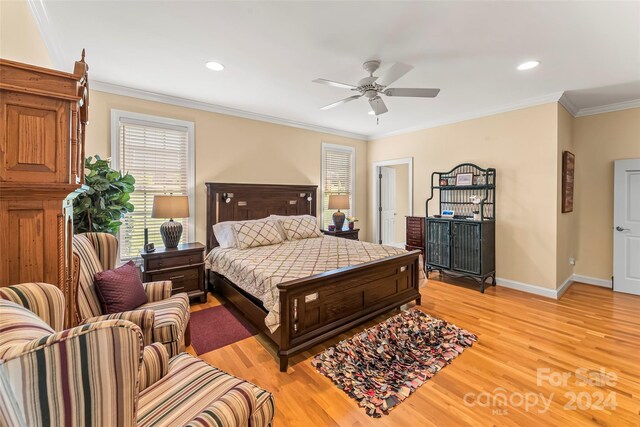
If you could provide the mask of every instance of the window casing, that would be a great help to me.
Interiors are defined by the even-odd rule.
[[[332,216],[335,210],[328,210],[329,196],[333,194],[348,194],[350,202],[350,209],[346,210],[341,210],[347,217],[351,216],[355,216],[355,148],[353,147],[326,143],[322,143],[322,216],[321,220],[323,229],[333,223]],[[346,220],[344,226],[346,228],[348,224]]]
[[[164,247],[160,233],[160,225],[169,219],[151,217],[154,196],[168,194],[189,196],[190,218],[175,218],[184,225],[181,243],[194,240],[195,231],[194,176],[194,123],[190,122],[116,110],[112,110],[111,119],[112,123],[111,138],[112,168],[130,173],[135,179],[135,190],[131,195],[130,201],[134,206],[134,211],[124,216],[119,234],[119,260],[124,261],[137,258],[144,245],[144,228],[148,229],[150,242],[154,243],[156,247]]]

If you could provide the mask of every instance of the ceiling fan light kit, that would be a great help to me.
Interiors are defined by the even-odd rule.
[[[363,63],[363,69],[370,75],[359,80],[358,85],[352,85],[319,78],[312,82],[350,90],[361,93],[327,105],[320,108],[322,110],[326,110],[360,98],[361,96],[367,97],[372,110],[368,113],[372,112],[377,116],[385,113],[389,111],[380,95],[400,97],[415,97],[432,98],[437,96],[441,89],[417,88],[387,88],[390,85],[413,69],[413,66],[401,63],[396,63],[391,66],[382,77],[372,75],[380,66],[380,61],[376,60],[370,60]]]

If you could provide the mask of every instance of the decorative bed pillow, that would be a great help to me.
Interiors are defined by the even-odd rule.
[[[276,226],[275,221],[267,219],[260,220],[236,222],[233,226],[235,233],[238,248],[243,249],[280,243],[284,240],[281,235]]]
[[[133,261],[129,262],[117,268],[96,273],[94,276],[94,283],[95,289],[102,306],[104,314],[109,314],[129,311],[135,309],[148,301],[138,270]]]
[[[237,248],[237,241],[235,232],[233,226],[237,222],[233,221],[225,221],[213,225],[213,232],[217,241],[221,248]]]
[[[315,237],[321,237],[322,235],[318,227],[316,218],[308,215],[300,216],[284,217],[279,220],[285,232],[288,240],[297,240]]]

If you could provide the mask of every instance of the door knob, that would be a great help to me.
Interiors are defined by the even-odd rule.
[[[621,227],[620,226],[616,226],[616,230],[620,232],[626,231],[630,231],[630,229]]]

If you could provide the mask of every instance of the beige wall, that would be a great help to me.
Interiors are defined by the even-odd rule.
[[[613,200],[614,178],[614,159],[640,158],[640,108],[589,116],[574,118],[574,138],[576,159],[575,208],[577,215],[577,246],[575,274],[601,279],[610,280],[613,273]]]
[[[430,195],[430,176],[433,171],[447,171],[459,163],[471,162],[483,167],[495,167],[497,171],[497,218],[496,245],[497,273],[500,278],[556,289],[556,253],[557,125],[557,103],[552,103],[529,108],[371,141],[368,150],[369,166],[372,162],[407,157],[414,157],[414,215],[425,214],[424,202]],[[369,191],[374,191],[370,182]]]
[[[557,122],[558,133],[557,160],[557,174],[558,178],[557,187],[557,247],[556,284],[561,285],[574,274],[574,267],[569,264],[569,258],[576,256],[577,223],[578,209],[574,204],[574,212],[562,213],[562,157],[564,151],[569,151],[575,154],[575,143],[573,131],[574,118],[565,109],[562,105],[557,104],[558,111]]]
[[[2,0],[0,3],[0,57],[6,59],[52,68],[52,62],[47,50],[30,12],[28,4],[24,1],[8,1]],[[69,64],[71,68],[74,64]]]
[[[196,165],[195,169],[196,203],[195,219],[197,240],[204,243],[206,234],[206,195],[204,183],[209,181],[255,183],[292,184],[321,184],[321,143],[326,142],[356,147],[356,214],[360,221],[359,226],[363,228],[361,238],[366,239],[367,220],[368,216],[366,182],[367,142],[285,126],[132,98],[95,91],[91,91],[90,121],[86,137],[86,156],[98,154],[104,157],[110,157],[110,119],[111,109],[116,109],[195,122],[195,145]],[[320,200],[318,196],[318,211],[320,214]]]

